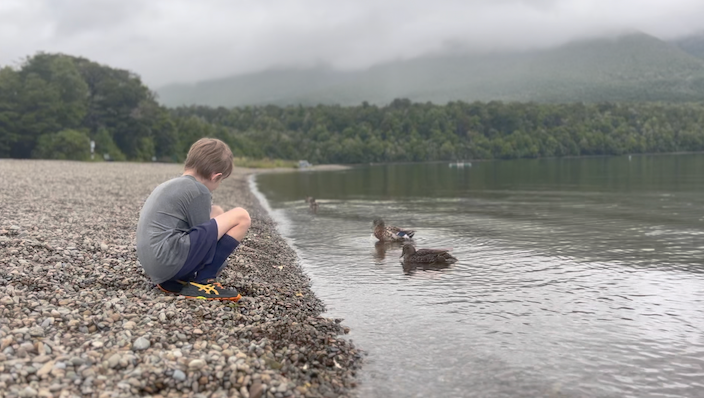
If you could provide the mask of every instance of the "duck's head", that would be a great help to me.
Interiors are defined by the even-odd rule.
[[[306,203],[310,203],[316,200],[313,197],[309,196],[307,197],[306,197],[305,201]]]
[[[414,254],[416,251],[415,247],[411,244],[409,243],[405,243],[407,244],[404,244],[402,249],[402,253],[401,257]]]
[[[373,228],[375,228],[379,227],[384,228],[385,225],[384,220],[378,217],[373,220]]]

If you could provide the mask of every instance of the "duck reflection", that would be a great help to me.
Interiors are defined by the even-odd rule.
[[[402,262],[402,267],[404,274],[409,275],[415,274],[418,270],[427,271],[436,271],[445,269],[450,267],[451,264],[444,263],[446,264],[430,263],[420,263]]]
[[[377,241],[375,244],[375,253],[374,258],[380,261],[385,259],[388,250],[392,250],[394,251],[402,249],[404,241],[397,242],[393,241],[389,242]]]

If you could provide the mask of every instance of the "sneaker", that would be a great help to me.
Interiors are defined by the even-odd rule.
[[[238,301],[242,296],[234,289],[224,289],[220,283],[216,282],[203,284],[195,282],[190,282],[180,290],[178,294],[182,295],[189,298],[195,298],[207,300],[219,300]]]
[[[175,281],[171,280],[156,285],[159,289],[167,293],[179,294],[180,292],[187,283],[183,281],[177,280]]]

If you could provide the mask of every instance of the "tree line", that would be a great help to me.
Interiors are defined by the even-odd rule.
[[[349,107],[331,105],[305,106],[258,106],[233,108],[196,106],[171,108],[160,106],[155,95],[136,74],[68,55],[40,53],[27,59],[17,68],[0,68],[0,157],[86,160],[90,155],[90,140],[94,141],[97,155],[114,160],[181,162],[192,142],[204,136],[220,138],[231,146],[236,157],[306,160],[316,163],[352,163],[477,159],[502,159],[688,151],[704,151],[704,103],[576,103],[554,104],[456,101],[441,105],[398,99],[383,107],[365,103]]]

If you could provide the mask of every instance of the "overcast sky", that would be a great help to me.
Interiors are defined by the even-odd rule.
[[[666,39],[704,30],[704,0],[278,0],[0,0],[0,65],[15,65],[24,57],[40,51],[68,53],[136,72],[153,88],[173,82],[190,82],[259,70],[275,66],[326,64],[343,69],[363,68],[380,62],[417,56],[460,44],[473,49],[533,48],[559,44],[577,38],[627,30],[638,30]]]

